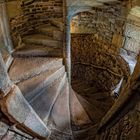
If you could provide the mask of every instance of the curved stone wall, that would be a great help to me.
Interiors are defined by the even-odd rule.
[[[125,1],[125,2],[113,4],[105,3],[103,7],[97,7],[90,11],[86,12],[82,12],[78,14],[72,19],[71,24],[72,41],[71,45],[72,55],[72,75],[73,79],[77,77],[83,79],[87,82],[97,86],[97,88],[104,90],[114,90],[119,82],[122,78],[122,77],[127,79],[129,77],[130,73],[129,67],[126,61],[120,56],[120,52],[121,48],[123,48],[126,37],[124,33],[127,15],[129,11],[132,7],[135,1]]]
[[[9,16],[11,27],[11,31],[14,41],[15,44],[17,44],[18,39],[17,39],[19,35],[22,36],[26,34],[31,33],[33,32],[34,28],[42,24],[47,23],[48,23],[48,20],[52,18],[63,18],[63,1],[61,0],[47,0],[49,1],[41,0],[24,0],[20,1],[16,0],[11,1],[9,0],[7,3],[7,8]]]
[[[99,89],[106,90],[113,90],[120,80],[123,77],[127,78],[129,75],[129,69],[127,64],[118,54],[112,53],[111,52],[109,46],[104,47],[99,45],[97,40],[94,43],[94,35],[88,34],[81,35],[73,34],[72,37],[72,75],[73,79],[78,78],[80,78],[88,83],[90,83],[97,86]],[[115,52],[115,50],[113,51],[112,49],[112,52]]]

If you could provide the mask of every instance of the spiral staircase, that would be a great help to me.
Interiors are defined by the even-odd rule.
[[[29,117],[29,121],[26,117],[26,126],[32,126],[32,124],[35,124],[33,127],[33,131],[38,132],[39,126],[43,125],[45,129],[42,128],[42,132],[38,135],[44,136],[39,138],[40,139],[46,138],[52,140],[93,140],[97,129],[97,125],[102,117],[107,111],[114,101],[110,98],[108,93],[91,93],[93,89],[89,89],[85,92],[89,93],[87,99],[84,99],[81,95],[76,93],[72,88],[68,81],[67,75],[63,63],[63,39],[64,31],[63,33],[64,26],[61,18],[59,19],[52,19],[48,24],[39,26],[35,29],[33,34],[30,34],[22,38],[20,42],[15,50],[12,55],[14,59],[12,64],[9,69],[9,76],[12,81],[21,92],[24,97],[30,106],[32,114],[36,114],[36,117]],[[74,85],[78,88],[78,87],[82,86],[75,81]],[[40,124],[36,126],[36,120],[40,120]],[[45,131],[50,132],[49,135],[44,135]],[[5,102],[8,102],[8,96]],[[23,116],[25,115],[24,110],[23,110]],[[10,113],[8,111],[3,111]],[[81,90],[82,93],[82,87]],[[87,100],[90,99],[90,101]]]

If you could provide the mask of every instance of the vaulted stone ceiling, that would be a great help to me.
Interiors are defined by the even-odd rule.
[[[67,2],[66,2],[68,9],[67,7],[68,11],[68,16],[72,17],[74,15],[80,12],[89,11],[93,9],[95,7],[106,8],[106,3],[111,4],[121,3],[119,2],[121,1],[117,0],[67,0]],[[124,1],[125,0],[123,0],[120,2]]]
[[[95,6],[99,6],[104,4],[102,3],[112,2],[116,2],[116,0],[67,0],[67,5],[70,6],[91,6],[89,7]]]

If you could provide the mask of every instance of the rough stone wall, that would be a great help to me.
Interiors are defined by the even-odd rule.
[[[129,74],[129,69],[127,64],[124,60],[120,55],[120,50],[124,45],[124,43],[126,36],[124,33],[126,20],[128,12],[133,5],[132,1],[128,1],[126,2],[120,2],[119,4],[111,5],[107,4],[103,7],[99,8],[96,8],[89,12],[82,12],[73,18],[71,25],[72,41],[71,45],[72,49],[72,74],[73,78],[77,77],[85,80],[90,83],[97,84],[101,88],[107,90],[111,90],[115,88],[117,83],[119,82],[122,77],[127,78]]]
[[[72,75],[73,79],[77,78],[81,78],[87,82],[94,85],[95,87],[95,85],[101,90],[113,90],[117,84],[123,76],[126,78],[127,78],[129,74],[129,70],[128,66],[124,60],[118,55],[115,54],[115,52],[115,50],[111,50],[106,44],[106,48],[102,46],[105,44],[102,44],[99,40],[95,40],[95,38],[94,34],[82,34],[76,35],[78,34],[73,34],[72,37]],[[114,52],[114,53],[110,53],[113,52]]]
[[[140,50],[140,25],[139,27],[140,23],[140,17],[137,17],[137,15],[134,15],[137,13],[133,13],[133,9],[132,11],[129,15],[127,21],[127,23],[125,27],[125,33],[124,31],[125,36],[125,40],[124,49],[130,52],[137,54],[139,54]],[[140,9],[136,8],[134,9],[138,9],[138,10]]]
[[[131,100],[127,106],[130,106],[128,105],[132,102],[137,104],[136,105],[130,109],[128,113],[121,118],[117,123],[110,128],[108,129],[104,129],[101,133],[97,135],[95,140],[139,140],[140,134],[140,96],[138,96],[137,97],[137,101],[132,98],[131,99]],[[139,94],[139,91],[135,91],[137,95]]]
[[[97,8],[91,12],[84,12],[80,13],[75,17],[73,19],[71,23],[71,32],[74,33],[91,33],[95,35],[98,40],[102,43],[106,42],[109,47],[109,45],[112,47],[118,48],[122,47],[124,39],[123,30],[124,32],[125,22],[126,16],[128,12],[128,8],[127,3],[120,3],[122,4],[118,4],[111,6],[107,6],[106,8],[102,7],[103,8]]]
[[[27,34],[27,33],[31,33],[34,29],[35,27],[45,23],[48,23],[48,20],[51,18],[62,18],[63,16],[63,4],[62,0],[47,0],[49,1],[43,0],[37,0],[28,2],[25,0],[24,0],[20,3],[18,3],[20,8],[20,13],[14,17],[10,17],[11,29],[11,30],[12,35],[16,41],[17,36],[20,34],[21,36]],[[12,12],[12,6],[10,6],[14,3],[8,2],[7,5],[9,9],[8,8],[9,14],[9,15],[13,15],[9,13]],[[13,12],[15,12],[14,10]],[[16,3],[16,0],[15,1]]]

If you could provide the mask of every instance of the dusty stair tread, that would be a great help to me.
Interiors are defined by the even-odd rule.
[[[70,105],[71,115],[72,131],[74,139],[80,140],[78,139],[84,139],[89,138],[89,132],[90,134],[92,130],[94,133],[95,128],[95,126],[94,128],[96,122],[93,122],[90,117],[88,113],[87,114],[87,110],[84,109],[82,103],[84,102],[80,102],[80,101],[77,97],[76,93],[71,89],[70,92],[71,90],[70,97]]]
[[[46,57],[48,58],[40,57],[37,57],[33,58],[15,58],[11,66],[9,71],[9,75],[12,81],[16,83],[20,82],[21,81],[25,80],[41,73],[42,72],[47,71],[45,70],[50,70],[62,65],[62,59],[60,58],[52,58]]]
[[[36,112],[44,122],[47,126],[48,120],[48,116],[49,116],[51,111],[56,99],[57,99],[58,96],[62,89],[62,88],[64,85],[66,78],[66,74],[63,74],[63,76],[61,76],[45,88],[43,89],[42,90],[37,96],[30,101],[31,106],[33,107]]]
[[[58,47],[63,46],[62,41],[55,40],[51,37],[45,35],[39,34],[30,34],[32,35],[28,35],[23,38],[23,42],[24,42],[28,44],[43,45],[55,47]]]
[[[12,122],[18,124],[15,126],[20,126],[17,128],[27,128],[29,133],[34,134],[43,137],[47,137],[49,134],[49,132],[47,128],[43,122],[38,116],[28,103],[23,96],[21,92],[17,86],[13,86],[8,96],[5,96],[5,99],[4,97],[1,104],[1,108],[3,112],[9,119],[10,120],[12,120]],[[28,123],[31,122],[33,123]]]
[[[64,66],[60,66],[51,70],[46,71],[38,75],[19,83],[18,86],[22,92],[22,93],[26,99],[26,100],[30,102],[34,97],[38,95],[38,93],[40,93],[43,89],[62,75],[63,75],[63,74],[65,71]]]
[[[66,81],[62,91],[61,92],[58,97],[53,107],[49,117],[48,120],[48,125],[50,129],[55,129],[61,132],[68,134],[72,134],[71,125],[70,109],[69,106],[69,84],[67,80]]]
[[[14,52],[13,52],[12,56],[15,57],[47,57],[45,56],[50,57],[62,57],[62,48],[49,47],[45,46],[45,47],[43,46],[33,45],[29,47],[30,46],[28,46],[18,49]]]
[[[95,106],[95,103],[92,103],[97,101],[92,100],[94,101],[91,103],[92,102],[88,102],[88,100],[87,100],[81,96],[77,94],[77,97],[80,102],[85,110],[86,110],[86,112],[91,120],[92,120],[93,124],[94,124],[98,123],[103,116],[103,115],[102,111],[97,107],[99,106]],[[100,105],[100,102],[99,103]]]
[[[106,113],[110,108],[113,104],[114,102],[114,101],[111,96],[107,96],[102,98],[103,97],[98,98],[100,97],[90,94],[89,95],[83,96],[82,97],[86,100],[87,100],[89,104],[93,105],[94,107],[98,108],[99,111],[103,113],[102,114]],[[107,95],[107,92],[106,93]]]
[[[92,122],[87,113],[80,102],[75,94],[76,94],[71,88],[70,93],[70,104],[71,118],[72,124],[76,126],[81,126],[86,125],[92,123]]]

